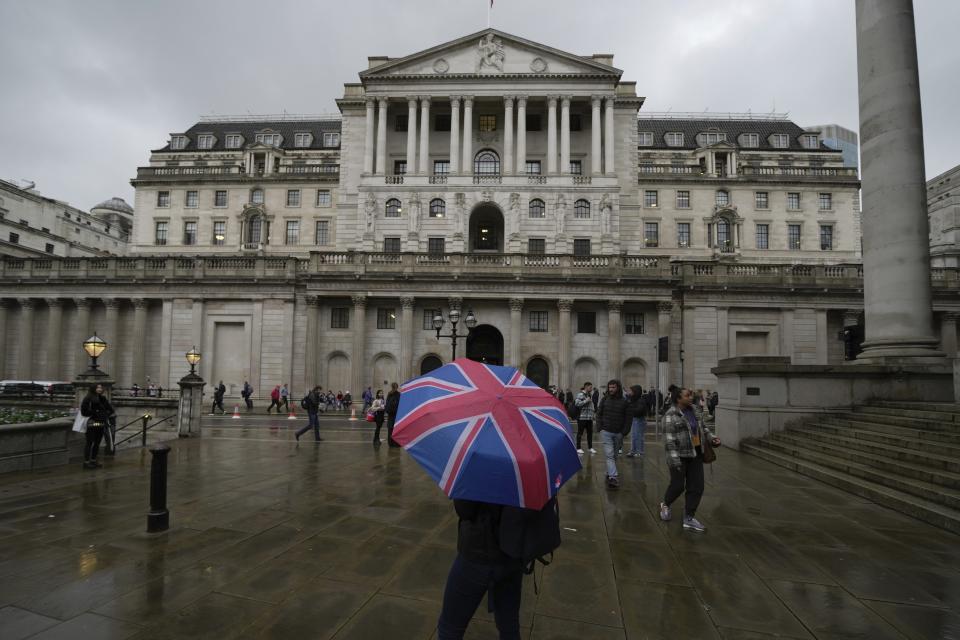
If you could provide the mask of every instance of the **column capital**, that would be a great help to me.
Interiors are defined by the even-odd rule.
[[[452,296],[448,298],[448,305],[452,311],[454,309],[461,310],[463,303],[463,298],[459,296]]]
[[[672,302],[657,302],[657,309],[659,313],[671,313],[674,306]]]
[[[606,103],[608,107],[612,106],[615,101],[616,100],[614,95],[610,94],[611,95],[607,95],[603,96]]]
[[[558,99],[558,95],[547,95],[547,98],[548,106],[551,107],[555,108],[557,104]]]
[[[144,298],[135,298],[131,300],[131,301],[135,309],[139,310],[148,308],[149,300]]]
[[[558,300],[558,306],[559,310],[563,312],[567,312],[571,311],[574,301],[573,299],[563,298]]]
[[[106,298],[102,300],[104,305],[107,309],[119,309],[120,305],[120,300],[116,298]]]
[[[954,311],[948,311],[943,314],[944,320],[953,322],[957,322],[960,318],[960,312]]]
[[[518,107],[525,107],[528,99],[528,95],[517,95],[516,97],[515,95],[516,102]]]
[[[17,301],[21,308],[30,309],[34,309],[36,305],[36,300],[29,298],[18,298]]]
[[[461,97],[463,101],[465,106],[472,106],[474,100],[474,96],[470,95],[465,95]]]
[[[58,298],[46,298],[45,302],[49,308],[58,308],[62,306],[62,301]]]
[[[10,308],[10,304],[6,299],[0,298],[0,310],[5,310]]]
[[[524,298],[509,298],[509,304],[511,311],[522,311],[524,303]]]
[[[319,307],[320,301],[320,297],[316,295],[307,295],[305,297],[306,305],[309,307]]]
[[[572,96],[568,95],[562,95],[564,96],[560,96],[561,103],[561,107],[564,108],[569,108],[570,104],[572,100]]]
[[[419,98],[421,103],[421,107],[429,107],[430,105],[431,100],[431,96],[427,95],[420,95]]]
[[[377,99],[372,97],[369,97],[365,99],[365,103],[367,108],[373,108],[376,104]]]
[[[399,300],[403,309],[412,309],[415,304],[415,297],[411,296],[401,296]]]
[[[514,103],[515,98],[511,95],[508,95],[503,97],[504,103],[506,107],[512,108]]]
[[[378,97],[377,99],[378,105],[382,108],[386,108],[388,103],[388,98],[386,97]]]
[[[591,96],[591,101],[593,106],[595,107],[599,107],[603,96],[602,96],[598,94],[594,94],[592,95]]]
[[[416,108],[419,97],[415,95],[409,95],[411,96],[406,96],[406,99],[408,103],[408,106]]]
[[[75,298],[74,303],[78,310],[83,309],[89,310],[91,306],[90,300],[86,298]]]
[[[357,294],[351,296],[352,305],[356,308],[365,308],[367,304],[367,297],[364,295]]]
[[[624,302],[622,299],[611,299],[607,301],[608,311],[615,313],[619,313],[622,309]]]
[[[452,106],[458,106],[462,99],[462,96],[458,95],[451,95],[450,97],[450,101]]]

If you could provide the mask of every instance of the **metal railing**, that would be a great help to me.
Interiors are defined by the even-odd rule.
[[[148,413],[138,417],[132,421],[118,428],[114,432],[114,440],[113,447],[115,451],[120,445],[125,443],[140,435],[141,439],[141,446],[145,447],[147,442],[147,432],[152,428],[176,418],[176,415],[171,415],[158,420],[153,423],[148,425],[149,420],[152,416]],[[121,440],[116,440],[116,434],[137,422],[141,425],[140,431],[131,434]]]

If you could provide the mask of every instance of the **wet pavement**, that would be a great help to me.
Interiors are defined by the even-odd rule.
[[[370,446],[372,431],[366,423],[323,418],[324,443],[293,442],[293,420],[261,417],[205,419],[205,438],[172,442],[169,485],[170,531],[146,535],[150,455],[140,450],[124,451],[98,471],[84,471],[78,466],[0,476],[0,638],[68,638],[245,638],[432,639],[446,574],[455,552],[456,522],[450,502],[402,450]],[[551,566],[537,571],[538,595],[526,577],[521,612],[524,639],[712,638],[960,638],[960,538],[757,459],[721,449],[718,462],[707,473],[707,489],[698,515],[708,528],[704,535],[683,531],[680,522],[661,523],[655,509],[668,481],[661,447],[650,440],[646,459],[619,458],[622,488],[606,490],[602,457],[588,455],[584,471],[565,486],[560,499],[564,541]],[[484,601],[468,633],[469,638],[496,638],[496,631]]]

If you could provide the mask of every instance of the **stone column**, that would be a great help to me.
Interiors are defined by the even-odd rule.
[[[794,319],[794,309],[781,309],[781,315],[780,338],[780,355],[789,358],[793,363],[794,353],[794,337],[793,333]]]
[[[547,97],[548,107],[547,140],[547,175],[556,175],[557,169],[557,97],[552,95]]]
[[[364,145],[364,167],[363,172],[367,175],[372,174],[374,169],[374,153],[375,143],[374,136],[375,100],[369,97],[366,102],[365,138]]]
[[[558,384],[563,388],[572,388],[571,375],[572,377],[571,366],[571,311],[574,301],[571,299],[558,299],[559,319],[559,341],[558,366]]]
[[[19,345],[19,361],[17,378],[28,381],[33,379],[34,340],[33,333],[35,321],[34,313],[35,301],[29,298],[19,298],[18,302],[20,306],[20,333],[18,337]]]
[[[608,311],[608,372],[611,378],[621,379],[621,365],[622,361],[621,352],[621,314],[623,301],[619,299],[612,299],[607,301]]]
[[[912,0],[856,0],[856,11],[863,205],[863,241],[865,340],[858,361],[877,362],[941,358],[932,326],[930,267],[921,107]]]
[[[947,356],[953,358],[957,357],[958,351],[957,326],[957,321],[960,314],[953,312],[947,312],[942,314],[941,321],[941,331],[940,348]]]
[[[816,364],[823,365],[828,364],[829,358],[829,344],[832,338],[828,334],[828,318],[826,309],[815,309],[816,333]]]
[[[463,127],[462,162],[461,171],[467,175],[473,175],[472,129],[473,115],[472,116],[473,100],[473,96],[464,96],[463,101],[464,114]]]
[[[661,302],[657,304],[658,318],[658,337],[669,337],[668,342],[672,342],[672,320],[673,302]],[[670,371],[670,361],[669,351],[670,345],[668,345],[668,352],[666,356],[667,362],[661,363],[657,361],[657,381],[658,389],[665,392],[669,385]]]
[[[717,359],[721,360],[729,357],[729,332],[728,307],[717,307]]]
[[[591,98],[591,171],[592,175],[598,176],[602,174],[601,161],[601,97],[594,94]]]
[[[605,98],[605,129],[604,133],[605,155],[605,166],[604,171],[605,175],[613,175],[615,172],[615,144],[614,121],[614,96],[609,96]]]
[[[58,299],[46,299],[48,308],[47,343],[47,379],[52,380],[65,380],[64,369],[61,361],[62,327],[62,302]]]
[[[460,104],[461,100],[460,96],[451,96],[451,128],[450,132],[449,171],[451,175],[457,175],[460,170],[459,156],[460,152],[459,140],[460,136]],[[410,378],[403,378],[405,380]]]
[[[8,304],[6,300],[0,298],[0,343],[7,344],[6,338],[7,328],[7,316]],[[0,378],[6,378],[6,349],[0,349]]]
[[[365,352],[366,348],[365,334],[366,328],[366,310],[367,298],[363,295],[353,295],[351,298],[354,309],[353,334],[353,350],[351,358],[352,380],[352,387],[351,392],[359,398],[359,395],[365,387],[364,382],[367,373]]]
[[[191,339],[192,345],[202,352],[203,348],[204,311],[204,300],[201,298],[192,298],[192,332]]]
[[[319,301],[317,296],[313,295],[309,295],[305,297],[306,307],[306,340],[305,349],[304,382],[306,389],[312,389],[317,383],[317,342]]]
[[[514,149],[514,116],[513,112],[514,104],[514,98],[511,96],[504,96],[504,154],[502,166],[504,175],[509,175],[513,173],[514,165],[513,155]]]
[[[406,170],[408,174],[412,175],[416,173],[417,145],[417,96],[407,96],[408,108],[408,112],[406,150]]]
[[[526,106],[527,96],[517,96],[516,100],[517,108],[517,130],[516,153],[516,173],[523,176],[526,172]]]
[[[562,96],[561,101],[560,142],[560,173],[566,175],[570,173],[570,110],[571,96]]]
[[[88,369],[88,357],[83,349],[82,345],[85,340],[92,335],[90,329],[90,303],[88,299],[84,298],[77,298],[73,300],[77,310],[74,329],[72,334],[70,350],[73,356],[74,368],[74,375],[77,375]]]
[[[413,315],[415,302],[415,298],[411,296],[402,296],[400,299],[401,306],[400,341],[400,371],[401,381],[409,380],[412,376],[413,367],[414,319]]]
[[[146,341],[146,331],[148,304],[148,300],[141,298],[131,300],[134,307],[134,313],[132,343],[134,345],[132,363],[132,383],[137,383],[140,387],[145,387],[145,354],[143,348],[138,348],[138,345],[144,345]]]
[[[108,345],[107,349],[104,351],[101,368],[115,381],[119,382],[116,369],[117,354],[120,347],[118,334],[119,330],[118,326],[120,301],[117,299],[109,298],[103,300],[106,310],[104,335],[100,336]]]
[[[512,298],[509,300],[510,310],[510,352],[508,365],[518,368],[520,367],[521,353],[520,353],[522,326],[522,312],[524,301],[522,298]]]
[[[420,133],[420,156],[419,173],[423,175],[430,175],[432,172],[430,165],[429,143],[430,121],[430,96],[421,96],[420,100],[421,108]]]
[[[376,173],[382,175],[387,175],[386,160],[386,152],[387,110],[388,102],[387,98],[378,98],[378,115],[376,145]]]

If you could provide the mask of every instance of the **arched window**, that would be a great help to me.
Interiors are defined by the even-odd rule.
[[[488,150],[481,150],[475,157],[474,173],[477,175],[500,175],[500,158],[494,151]]]
[[[439,357],[432,355],[428,355],[422,360],[420,368],[420,375],[424,375],[438,368],[443,364]]]
[[[591,214],[590,210],[591,206],[589,201],[585,199],[580,199],[575,202],[574,206],[574,210],[575,218],[590,218]]]
[[[437,198],[430,201],[430,209],[429,216],[432,218],[441,218],[445,217],[445,203],[443,199]]]
[[[387,200],[385,210],[385,217],[400,217],[401,211],[401,200],[394,198],[390,198],[392,199]]]
[[[529,218],[545,218],[545,204],[543,200],[539,199],[532,199],[529,203]]]
[[[546,389],[549,385],[549,365],[542,357],[533,357],[528,363],[526,367],[526,377],[542,388]]]
[[[264,190],[260,188],[256,188],[251,190],[250,195],[250,203],[255,204],[264,204]]]
[[[717,247],[723,252],[733,252],[734,250],[733,242],[731,236],[731,223],[725,219],[720,218],[716,224]]]
[[[717,190],[715,196],[715,204],[718,206],[728,206],[730,202],[729,192],[725,190]]]
[[[247,243],[259,244],[261,242],[263,226],[263,220],[258,214],[250,218],[247,223]]]

